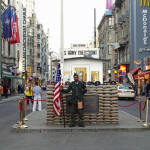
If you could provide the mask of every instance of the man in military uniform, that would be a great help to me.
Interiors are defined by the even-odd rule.
[[[69,105],[71,106],[71,123],[69,127],[75,127],[75,112],[78,107],[79,123],[79,127],[84,127],[83,120],[83,109],[82,105],[83,99],[83,95],[87,92],[86,87],[83,83],[84,82],[79,81],[79,77],[75,72],[74,77],[74,81],[70,83],[69,87],[66,89],[61,89],[63,88],[59,89],[63,91],[63,93],[67,93],[71,91],[72,89],[72,97],[69,101]]]

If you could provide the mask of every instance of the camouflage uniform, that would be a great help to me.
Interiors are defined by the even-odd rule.
[[[65,93],[67,93],[71,91],[72,89],[72,97],[69,101],[70,106],[71,104],[71,122],[74,126],[75,122],[75,110],[76,112],[78,102],[83,102],[83,95],[87,92],[86,87],[83,83],[84,82],[78,81],[77,84],[74,80],[73,82],[71,82],[69,86],[66,90],[64,88],[63,91]],[[82,118],[83,114],[83,109],[78,109],[79,120],[79,124],[83,124],[83,116]]]

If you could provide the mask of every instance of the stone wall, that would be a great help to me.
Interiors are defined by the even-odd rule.
[[[92,86],[87,86],[87,93],[84,95],[98,95],[99,97],[99,113],[93,114],[84,114],[83,116],[84,120],[84,124],[118,124],[118,103],[117,86],[115,85],[104,85],[96,86],[90,85]],[[47,124],[49,125],[53,124],[56,125],[63,124],[63,117],[61,116],[57,117],[54,115],[53,106],[54,87],[53,85],[49,85],[47,89]],[[70,114],[67,114],[66,111],[66,96],[71,94],[71,92],[67,94],[63,94],[64,108],[66,124],[70,124],[71,120]],[[78,115],[76,115],[76,123],[78,120]],[[67,86],[64,86],[64,88],[67,88]]]

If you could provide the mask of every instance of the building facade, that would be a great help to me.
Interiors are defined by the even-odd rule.
[[[114,34],[115,36],[114,27],[113,29],[114,23],[114,16],[111,11],[109,14],[105,13],[101,20],[99,25],[98,26],[98,32],[99,48],[99,57],[106,60],[103,65],[103,74],[104,72],[103,80],[108,81],[111,79],[111,80],[115,80],[115,73],[116,67],[115,52],[113,47],[113,43],[115,43]]]
[[[118,43],[119,43],[120,47],[117,51],[118,51],[118,63],[117,65],[119,69],[119,77],[121,83],[126,77],[128,72],[129,72],[130,68],[130,66],[131,59],[130,58],[131,54],[130,43],[130,0],[115,0],[114,9],[114,22],[115,38],[115,42]]]
[[[50,61],[48,56],[46,56],[46,54],[49,50],[49,30],[46,34],[44,30],[43,25],[38,22],[37,25],[37,67],[38,77],[40,78],[42,82],[46,82],[50,80],[50,77],[48,76]]]
[[[6,8],[7,10],[8,5],[11,5],[15,12],[17,13],[18,17],[19,32],[20,38],[20,43],[16,44],[9,44],[3,37],[3,33],[2,36],[2,72],[2,86],[7,85],[10,91],[10,93],[16,93],[17,91],[17,86],[19,83],[23,83],[22,76],[22,57],[23,53],[22,52],[23,47],[22,40],[23,42],[22,33],[23,35],[22,28],[23,30],[22,24],[22,20],[23,20],[22,16],[23,10],[22,1],[16,0],[2,0],[2,5],[1,3],[2,8],[1,12],[3,12]]]

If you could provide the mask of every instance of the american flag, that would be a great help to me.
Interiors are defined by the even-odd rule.
[[[57,116],[61,115],[61,101],[60,88],[61,84],[60,83],[60,64],[58,64],[57,73],[55,86],[54,97],[53,106],[56,117]]]

